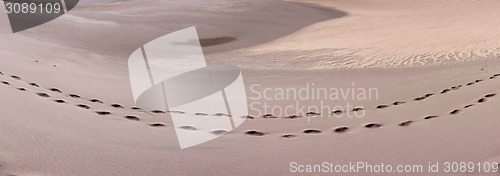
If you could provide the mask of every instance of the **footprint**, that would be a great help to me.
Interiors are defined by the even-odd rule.
[[[200,116],[207,116],[210,114],[204,113],[196,113],[193,115]]]
[[[264,136],[265,134],[265,133],[257,131],[252,130],[250,131],[245,132],[245,134],[255,136]]]
[[[63,92],[58,89],[54,88],[50,88],[49,90],[55,92],[61,93]]]
[[[445,90],[441,91],[441,94],[444,94],[451,91],[451,89],[443,89]]]
[[[410,126],[413,122],[414,121],[406,121],[401,123],[400,122],[399,126],[404,127]]]
[[[358,107],[359,108],[353,108],[353,110],[351,111],[357,112],[358,111],[362,111],[366,109],[362,108]]]
[[[347,127],[339,127],[335,129],[334,132],[337,133],[344,133],[348,131],[350,129]]]
[[[398,105],[405,104],[407,102],[403,102],[397,101],[399,102],[394,102],[393,105]]]
[[[121,105],[117,104],[111,104],[112,107],[117,108],[125,108]]]
[[[435,94],[427,94],[423,96],[426,98],[428,98],[434,95]]]
[[[84,109],[90,109],[90,107],[88,105],[80,104],[78,105],[77,106]]]
[[[128,116],[123,117],[129,120],[138,121],[140,121],[140,119],[138,118],[139,117],[128,115],[130,116]]]
[[[185,112],[181,111],[167,111],[170,113],[181,114],[185,114]]]
[[[317,116],[321,115],[321,113],[313,112],[308,112],[307,111],[306,116]]]
[[[97,111],[95,112],[99,115],[110,115],[111,113],[107,111]]]
[[[434,119],[438,117],[439,116],[428,116],[423,119],[429,120],[430,119]]]
[[[478,100],[478,103],[483,103],[487,101],[487,99],[486,98],[482,98]]]
[[[58,99],[59,100],[54,100],[54,102],[59,103],[65,103],[66,101]]]
[[[291,134],[285,134],[280,137],[291,139],[289,138],[294,138],[298,136]]]
[[[150,112],[157,114],[162,114],[166,112],[159,110],[158,110],[153,110]]]
[[[22,79],[18,76],[12,75],[14,76],[10,76],[13,78],[17,80],[18,80]]]
[[[67,95],[73,98],[82,98],[78,95],[74,94],[71,94]]]
[[[223,116],[230,117],[230,115],[223,113],[217,113],[213,115],[216,116]]]
[[[299,116],[295,115],[291,115],[284,118],[291,119],[296,119],[301,117]]]
[[[463,107],[465,108],[469,108],[473,106],[474,106],[474,104],[470,104]]]
[[[40,87],[38,84],[34,83],[29,83],[29,85],[36,87]]]
[[[36,93],[38,96],[46,98],[50,97],[48,94],[44,93]]]
[[[197,128],[190,126],[180,126],[179,128],[181,129],[194,131],[198,129]]]
[[[340,114],[344,112],[341,110],[334,110],[336,111],[332,111],[331,115],[338,114]]]
[[[225,130],[214,130],[216,131],[209,132],[215,135],[223,135],[229,132]]]
[[[17,90],[24,91],[26,91],[26,89],[21,87],[19,88],[17,88]]]
[[[2,81],[1,83],[6,85],[10,85],[10,83],[6,81]]]
[[[379,105],[375,108],[380,109],[384,109],[390,107],[387,105]]]
[[[97,99],[92,99],[89,101],[96,103],[103,103],[103,102]]]
[[[493,94],[489,94],[485,95],[486,98],[490,98],[496,96],[496,94],[492,93]]]
[[[242,118],[249,119],[255,119],[255,117],[248,115],[244,116],[242,116]]]
[[[382,127],[382,124],[375,123],[371,123],[366,125],[365,126],[365,127],[370,129],[374,128],[378,128]]]
[[[466,85],[469,86],[476,84],[473,82],[471,82]]]
[[[131,107],[132,110],[141,110],[141,108],[137,107]]]
[[[456,114],[457,114],[461,111],[459,110],[454,110],[449,113],[453,115]]]
[[[418,97],[413,100],[417,101],[420,101],[425,99],[425,97]]]
[[[277,118],[277,117],[271,114],[266,114],[261,117],[263,118]]]
[[[148,126],[155,127],[164,127],[165,125],[161,123],[153,123]]]
[[[475,80],[476,83],[482,82],[484,80]]]
[[[304,130],[303,133],[308,134],[318,134],[322,133],[322,131],[315,129],[306,129],[308,130]]]

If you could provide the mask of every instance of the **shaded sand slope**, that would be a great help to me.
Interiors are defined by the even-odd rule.
[[[294,63],[304,68],[316,69],[333,68],[355,68],[372,67],[415,66],[464,62],[481,59],[491,59],[499,56],[500,23],[495,19],[499,15],[500,2],[493,0],[470,1],[464,0],[424,0],[412,1],[390,0],[364,0],[360,1],[338,0],[334,1],[320,0],[299,0],[297,1],[319,4],[345,11],[350,15],[346,17],[317,23],[278,40],[236,54],[248,54],[247,62],[241,64],[242,66],[259,68],[260,67],[252,63],[256,58],[270,67],[288,68],[287,65]],[[227,59],[235,63],[243,61]]]

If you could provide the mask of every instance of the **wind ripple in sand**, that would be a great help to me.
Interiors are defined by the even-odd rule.
[[[217,57],[225,58],[226,62],[236,64],[244,68],[274,69],[278,68],[283,69],[291,69],[295,68],[306,69],[313,69],[348,68],[378,68],[401,67],[412,67],[440,65],[458,63],[463,63],[471,61],[494,59],[500,57],[500,48],[495,49],[481,50],[464,50],[434,53],[427,53],[416,55],[410,55],[408,56],[400,55],[389,57],[372,53],[367,53],[356,50],[329,49],[311,50],[289,50],[277,51],[255,52],[248,52],[236,51],[232,54],[228,55],[213,55]],[[233,54],[238,56],[238,60],[231,59]],[[300,65],[300,67],[290,67],[290,65]]]

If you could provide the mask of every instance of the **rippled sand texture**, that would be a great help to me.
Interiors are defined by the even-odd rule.
[[[319,4],[349,13],[347,17],[320,22],[305,28],[293,34],[264,45],[241,52],[249,54],[249,58],[259,58],[270,67],[280,67],[285,68],[287,64],[294,63],[304,68],[316,69],[333,68],[397,67],[410,67],[427,65],[448,64],[475,60],[490,59],[500,56],[500,22],[496,19],[500,14],[500,2],[493,0],[419,0],[415,1],[389,0],[365,0],[361,1],[339,0],[334,1],[322,0],[296,0],[303,2]],[[245,63],[249,68],[248,64],[259,67],[250,63]]]

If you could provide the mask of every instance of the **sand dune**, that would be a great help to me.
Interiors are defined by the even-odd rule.
[[[392,67],[408,67],[429,65],[450,64],[477,60],[494,59],[500,55],[499,45],[500,25],[494,17],[500,15],[497,10],[500,4],[495,0],[473,1],[439,0],[421,0],[417,1],[383,0],[358,1],[354,2],[346,0],[329,1],[319,0],[299,0],[297,1],[324,5],[349,13],[347,17],[320,22],[302,29],[291,35],[279,39],[272,42],[239,52],[234,55],[250,55],[244,59],[257,58],[271,68],[279,67],[284,68],[291,63],[310,69],[341,68]],[[260,65],[252,65],[251,61],[241,64],[242,66],[259,68]]]
[[[425,166],[430,162],[462,161],[467,162],[500,162],[497,109],[500,102],[499,23],[496,19],[500,3],[490,0],[365,0],[359,1],[337,0],[300,0],[301,3],[265,0],[211,1],[196,0],[184,1],[147,1],[141,0],[111,1],[85,1],[67,16],[21,33],[11,34],[5,20],[0,20],[0,135],[0,175],[132,175],[291,175],[290,162],[305,164],[364,162],[376,164],[421,164]],[[362,88],[377,88],[377,97],[373,99],[346,99],[324,100],[312,98],[298,101],[294,99],[250,99],[249,106],[253,107],[248,114],[227,114],[204,108],[192,112],[185,109],[173,109],[168,112],[138,107],[134,104],[126,63],[130,52],[147,41],[190,25],[198,26],[209,64],[221,62],[230,63],[241,66],[249,98],[256,96],[251,87],[258,84],[257,92],[287,88],[299,89],[314,83],[314,87],[343,89]],[[235,130],[215,128],[187,123],[174,125],[168,114],[175,114],[186,119],[240,117],[246,119],[245,123]],[[181,151],[174,130],[203,135],[221,136],[217,139]],[[327,108],[282,113],[269,111],[261,104],[256,106],[251,103],[266,103],[272,107],[323,106]],[[433,173],[379,173],[378,175],[433,175]],[[373,173],[342,173],[342,175],[377,175]],[[363,113],[363,117],[349,117],[354,113]],[[313,175],[333,175],[330,173],[309,173]],[[467,175],[485,175],[479,171]],[[441,172],[434,175],[457,175]],[[0,12],[0,19],[7,19],[5,15]]]

